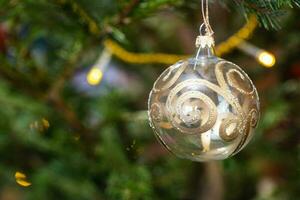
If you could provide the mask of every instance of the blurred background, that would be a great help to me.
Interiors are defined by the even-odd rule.
[[[172,59],[163,57],[164,62],[139,56],[128,52],[151,53],[159,52],[183,55],[195,54],[194,43],[201,23],[200,0],[21,0],[0,0],[0,200],[42,199],[85,200],[107,199],[128,200],[145,199],[219,200],[223,199],[238,200],[242,199],[265,200],[300,199],[300,29],[298,0],[268,1],[257,0],[233,1],[220,0],[211,1],[210,7],[211,23],[214,29],[217,45],[225,41],[222,47],[217,47],[217,52],[220,56],[241,66],[249,75],[254,82],[260,95],[262,116],[254,138],[242,152],[227,160],[209,163],[198,163],[177,158],[168,152],[156,140],[147,120],[147,99],[154,82],[166,67],[171,65]],[[246,25],[244,36],[247,43],[237,37],[237,32]],[[258,22],[253,18],[252,14],[257,16]]]

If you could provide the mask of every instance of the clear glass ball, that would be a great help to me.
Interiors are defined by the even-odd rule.
[[[252,138],[254,129],[257,125],[259,117],[259,98],[256,89],[246,73],[238,66],[230,62],[209,54],[205,54],[188,60],[178,62],[167,69],[162,73],[155,83],[150,95],[148,105],[148,113],[151,125],[157,137],[165,147],[179,157],[197,161],[204,161],[225,159],[239,152],[249,141]]]

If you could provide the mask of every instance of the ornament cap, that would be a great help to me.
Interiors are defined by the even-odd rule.
[[[201,35],[197,37],[196,42],[195,44],[197,48],[201,47],[202,48],[208,47],[210,48],[215,46],[215,42],[213,36],[207,35]]]
[[[210,35],[201,35],[197,37],[196,42],[196,46],[198,49],[195,57],[196,59],[197,60],[204,57],[215,57],[214,44],[214,38]],[[194,68],[195,70],[197,63],[197,62],[196,61]]]

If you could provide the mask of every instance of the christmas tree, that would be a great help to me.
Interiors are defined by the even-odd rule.
[[[194,44],[202,19],[200,1],[196,0],[60,0],[0,0],[0,103],[0,199],[7,200],[32,199],[70,199],[74,200],[109,199],[214,199],[298,199],[300,195],[299,149],[300,113],[300,57],[299,0],[260,0],[210,1],[210,21],[215,30],[216,48],[218,55],[236,63],[248,73],[257,87],[261,102],[261,118],[254,138],[245,149],[234,157],[221,161],[201,163],[180,159],[169,153],[155,138],[147,119],[147,100],[154,81],[174,60],[194,53]],[[156,52],[164,52],[165,54],[152,54]]]

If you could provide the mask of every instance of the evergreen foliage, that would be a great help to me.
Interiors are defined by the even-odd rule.
[[[244,22],[242,15],[256,14],[263,26],[267,28],[283,26],[283,32],[269,32],[261,29],[254,35],[253,42],[258,45],[276,51],[281,59],[275,71],[268,71],[262,68],[253,60],[235,51],[227,59],[234,60],[242,66],[249,66],[246,70],[255,80],[261,94],[263,114],[255,141],[238,156],[225,161],[212,164],[200,164],[176,158],[165,151],[155,139],[146,119],[146,112],[139,112],[146,109],[147,97],[154,80],[162,71],[163,67],[147,65],[130,65],[114,59],[109,65],[100,86],[93,88],[76,79],[86,74],[103,49],[101,42],[108,37],[118,41],[128,49],[141,52],[160,51],[175,52],[192,51],[185,46],[192,46],[196,35],[200,17],[200,1],[196,0],[0,0],[0,10],[1,32],[5,32],[4,46],[0,48],[0,199],[66,199],[78,200],[113,199],[213,199],[212,195],[222,196],[226,199],[296,199],[300,196],[299,145],[300,116],[298,111],[300,107],[299,61],[299,10],[288,8],[300,5],[300,0],[226,0],[214,1],[214,5],[219,3],[230,8],[238,8],[241,12],[214,11],[211,6],[212,18],[216,17],[216,26],[220,26],[219,38],[226,38]],[[275,189],[267,198],[259,192],[260,183],[269,177]],[[32,185],[25,188],[17,184],[13,176],[16,171],[24,172]],[[284,24],[277,21],[283,19]],[[219,175],[219,179],[212,175]]]

